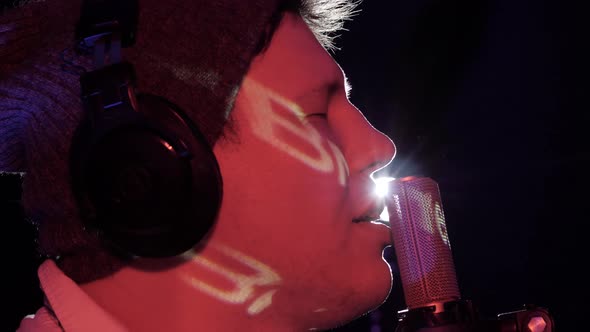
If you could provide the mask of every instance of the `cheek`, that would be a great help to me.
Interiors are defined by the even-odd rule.
[[[333,253],[348,240],[348,232],[340,231],[347,214],[345,201],[342,197],[341,186],[333,181],[325,181],[325,177],[301,163],[281,156],[267,147],[266,156],[251,162],[245,162],[240,157],[242,153],[236,153],[220,162],[224,176],[224,200],[215,232],[216,240],[227,243],[270,266],[282,275],[289,274],[292,268],[302,268],[309,265],[318,266],[332,259],[323,253]],[[244,146],[244,154],[260,147]]]
[[[244,251],[256,256],[265,257],[271,261],[273,257],[267,257],[277,250],[286,253],[295,238],[301,245],[299,252],[291,255],[314,255],[302,252],[321,246],[335,246],[346,240],[347,234],[342,225],[349,225],[350,216],[347,190],[339,182],[337,172],[329,174],[311,167],[306,163],[261,139],[256,135],[242,135],[242,139],[233,152],[218,154],[224,182],[224,196],[218,229],[225,241],[243,241]],[[324,241],[329,236],[332,241]]]
[[[330,173],[319,170],[296,158],[293,158],[263,142],[252,142],[256,144],[242,143],[239,151],[219,160],[224,182],[224,202],[228,208],[237,209],[253,218],[274,218],[278,217],[282,219],[305,218],[328,218],[337,211],[341,211],[348,195],[346,188],[340,184],[338,173],[334,170]]]

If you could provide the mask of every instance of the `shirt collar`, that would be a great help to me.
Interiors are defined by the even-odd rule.
[[[49,305],[65,331],[70,332],[102,332],[106,331],[115,332],[127,332],[128,330],[119,322],[96,303],[71,279],[68,277],[58,268],[53,260],[46,260],[39,266],[38,273],[40,283]]]

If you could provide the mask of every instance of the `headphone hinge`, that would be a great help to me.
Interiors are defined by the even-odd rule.
[[[77,52],[88,55],[93,54],[93,59],[94,69],[99,69],[111,64],[115,64],[121,62],[122,57],[121,54],[121,34],[119,30],[113,29],[114,30],[100,32],[84,38],[77,45]],[[114,27],[116,27],[116,21],[115,23]]]

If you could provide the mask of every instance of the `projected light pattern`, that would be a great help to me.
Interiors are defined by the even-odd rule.
[[[223,302],[236,305],[247,305],[246,312],[252,316],[260,313],[271,305],[273,296],[276,292],[281,281],[281,277],[270,267],[255,259],[224,245],[211,244],[212,248],[220,255],[218,259],[212,257],[204,257],[191,251],[183,256],[184,258],[195,264],[199,269],[203,269],[217,277],[221,277],[227,282],[215,282],[201,279],[188,275],[182,275],[181,279],[197,289]]]
[[[319,131],[310,124],[300,106],[263,86],[254,80],[246,78],[242,85],[242,91],[253,109],[257,110],[249,120],[257,136],[295,159],[320,172],[329,173],[337,172],[339,183],[344,186],[349,173],[348,165],[340,149],[333,142],[323,138]],[[296,138],[298,144],[286,142],[285,136],[280,133],[291,134],[290,138]]]

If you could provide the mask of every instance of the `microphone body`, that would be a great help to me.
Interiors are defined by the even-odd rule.
[[[406,305],[411,309],[433,305],[440,305],[445,302],[459,300],[460,296],[450,244],[447,232],[441,198],[438,186],[431,178],[408,177],[394,180],[387,201],[387,205],[395,250],[402,280]]]
[[[471,301],[461,298],[454,265],[449,237],[447,232],[442,202],[438,184],[430,178],[411,176],[391,181],[385,201],[388,212],[394,247],[401,278],[404,296],[407,309],[398,312],[398,325],[395,332],[552,332],[554,324],[551,316],[546,309],[529,304],[520,310],[500,314],[494,319],[482,319]]]

